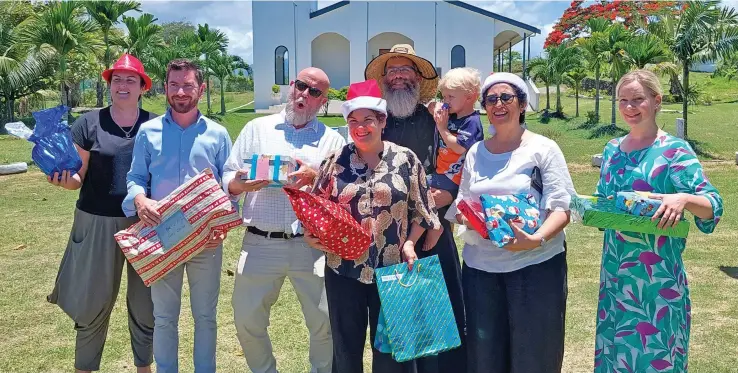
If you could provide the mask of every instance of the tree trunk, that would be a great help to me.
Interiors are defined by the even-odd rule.
[[[678,79],[678,75],[671,75],[670,78],[670,87],[669,91],[673,98],[674,98],[675,102],[680,102],[682,99],[683,93],[683,89]]]
[[[226,113],[225,103],[224,88],[224,79],[220,78],[220,89],[221,101],[221,115],[225,115]]]
[[[15,118],[14,117],[14,104],[15,100],[13,99],[8,99],[7,102],[7,114],[9,121],[9,122],[13,122]]]
[[[103,107],[104,103],[103,101],[104,97],[104,86],[101,75],[99,75],[98,78],[96,86],[96,107]]]
[[[690,60],[686,60],[683,64],[683,92],[684,92],[682,101],[683,111],[683,130],[684,140],[688,140],[688,100],[690,87],[689,84],[689,72]]]
[[[616,127],[616,92],[614,92],[614,90],[616,86],[615,73],[614,68],[611,74],[612,78],[612,85],[613,91],[611,97],[611,125],[612,127]]]
[[[547,94],[546,103],[546,111],[549,111],[550,109],[550,97],[549,88],[549,84],[548,82],[544,82],[546,85],[546,96]]]
[[[580,114],[579,113],[578,94],[579,90],[579,83],[575,83],[575,98],[576,108],[576,112],[575,116],[578,117],[579,117]]]
[[[109,28],[104,31],[104,42],[106,47],[105,54],[105,69],[109,68],[111,64],[110,57],[109,34]],[[110,93],[107,96],[108,105],[112,105],[112,98]],[[98,107],[103,107],[101,98],[98,98]],[[100,97],[102,91],[98,91],[98,97]],[[104,87],[102,92],[104,95]]]
[[[596,88],[595,97],[595,122],[599,124],[600,116],[600,107],[599,103],[600,99],[600,90],[599,81],[601,76],[600,75],[600,67],[598,63],[595,68],[595,90]]]
[[[557,102],[556,105],[556,111],[558,115],[562,116],[563,114],[563,108],[561,102],[560,85],[558,82],[556,85]]]
[[[208,56],[206,53],[205,58],[205,67],[204,65],[205,72],[206,86],[207,104],[207,108],[208,116],[211,112],[211,102],[210,87],[210,83],[208,69]]]

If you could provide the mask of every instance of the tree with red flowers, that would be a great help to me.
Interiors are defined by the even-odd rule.
[[[543,47],[556,46],[563,42],[579,38],[586,30],[586,22],[593,18],[604,18],[613,23],[622,23],[627,30],[635,25],[646,24],[649,17],[665,14],[675,13],[681,10],[684,5],[675,1],[622,1],[618,0],[608,1],[603,0],[582,8],[583,1],[576,0],[571,2],[570,7],[565,10],[562,16],[554,27],[552,32],[548,36]]]

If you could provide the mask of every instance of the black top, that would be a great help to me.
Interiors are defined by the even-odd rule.
[[[86,113],[74,122],[71,129],[73,142],[90,153],[87,171],[82,185],[76,207],[85,212],[96,215],[115,217],[125,217],[121,205],[127,193],[126,177],[131,165],[134,140],[141,124],[157,116],[139,108],[139,118],[133,127],[125,127],[126,133],[112,119],[110,107]],[[129,137],[125,136],[128,131]]]
[[[398,118],[389,113],[387,119],[385,128],[383,131],[382,139],[399,145],[408,148],[413,151],[421,162],[427,174],[433,173],[435,169],[436,163],[434,148],[434,136],[436,125],[432,115],[424,105],[418,104],[414,113],[410,116],[406,118]]]

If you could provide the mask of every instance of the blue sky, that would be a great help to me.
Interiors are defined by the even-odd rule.
[[[179,21],[185,20],[197,24],[207,23],[212,27],[216,27],[223,31],[229,38],[229,53],[241,56],[250,64],[253,60],[252,46],[253,42],[251,1],[229,1],[225,0],[207,1],[192,1],[142,0],[142,11],[155,15],[160,22]],[[571,1],[511,1],[507,0],[477,1],[466,1],[483,9],[535,26],[541,30],[542,34],[532,39],[531,52],[533,56],[539,55],[547,34],[551,31],[557,20],[569,5]],[[730,0],[723,3],[734,7],[738,6],[738,0]],[[319,1],[320,8],[329,5],[337,1]],[[512,49],[519,50],[523,48],[521,43]]]

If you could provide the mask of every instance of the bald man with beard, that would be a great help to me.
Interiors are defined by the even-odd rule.
[[[310,372],[327,373],[332,371],[333,347],[324,282],[325,257],[321,251],[311,248],[305,243],[302,230],[286,195],[280,188],[267,188],[268,181],[242,180],[247,173],[243,170],[245,158],[250,160],[251,154],[265,154],[289,156],[297,160],[301,167],[292,176],[298,180],[291,186],[298,187],[312,184],[322,160],[345,145],[345,138],[316,119],[316,114],[327,101],[327,94],[330,84],[328,77],[321,69],[311,67],[300,71],[295,81],[291,83],[286,108],[280,113],[254,119],[245,125],[234,144],[231,155],[225,164],[223,184],[235,201],[245,197],[242,214],[246,231],[236,272],[232,303],[237,335],[249,368],[255,373],[277,373],[276,363],[267,329],[272,305],[276,302],[283,282],[288,276],[300,302],[310,336]]]
[[[436,153],[439,141],[435,133],[435,121],[425,104],[435,97],[437,91],[438,75],[432,63],[416,55],[412,45],[399,44],[392,47],[390,51],[375,58],[366,66],[365,79],[375,79],[380,85],[387,104],[388,116],[382,139],[411,149],[423,163],[427,174],[432,174],[436,167]],[[450,222],[442,218],[443,233],[435,246],[427,251],[420,250],[416,253],[420,259],[438,254],[462,343],[460,347],[434,356],[417,360],[414,367],[408,367],[409,372],[427,373],[466,372],[465,332],[466,328],[461,280],[461,269],[459,257]],[[447,209],[456,196],[445,190],[433,190],[433,197],[439,216],[445,216]],[[423,247],[428,232],[416,243],[416,247]]]

